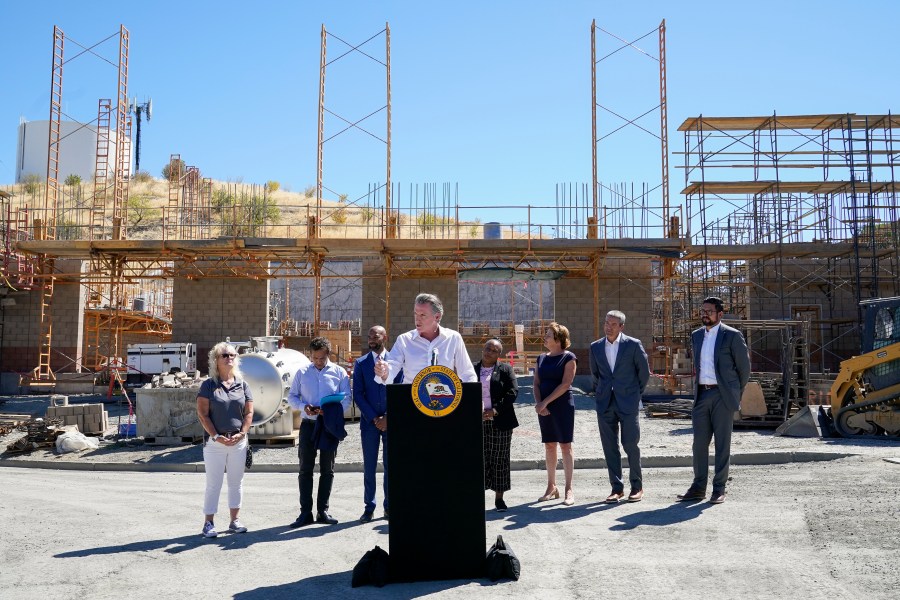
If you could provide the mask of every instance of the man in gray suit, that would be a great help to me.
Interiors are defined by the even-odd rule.
[[[626,317],[621,311],[614,310],[607,313],[604,325],[605,337],[592,343],[590,347],[590,366],[595,397],[600,436],[612,491],[606,499],[606,503],[618,503],[624,496],[624,487],[621,456],[619,445],[619,428],[621,425],[621,443],[628,457],[630,485],[629,502],[637,502],[643,498],[643,490],[639,444],[640,437],[639,416],[642,394],[649,379],[650,372],[647,355],[640,341],[623,333]]]
[[[725,490],[730,464],[730,446],[733,427],[733,415],[739,408],[743,391],[748,381],[751,369],[747,345],[743,336],[739,331],[720,322],[724,311],[722,299],[715,297],[708,297],[703,301],[700,313],[703,326],[692,333],[692,343],[695,372],[695,397],[692,411],[694,480],[686,493],[678,496],[679,501],[702,500],[705,496],[708,477],[708,453],[711,440],[715,438],[715,452],[713,488],[709,503],[719,504],[725,501]]]

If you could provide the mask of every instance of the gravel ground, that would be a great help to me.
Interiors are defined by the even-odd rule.
[[[896,534],[900,466],[867,455],[829,461],[741,467],[730,487],[728,501],[721,505],[673,502],[690,479],[690,468],[647,468],[648,493],[641,503],[602,504],[606,491],[603,471],[585,469],[576,474],[576,505],[567,508],[558,501],[535,503],[545,484],[542,471],[516,471],[508,496],[509,513],[493,512],[490,492],[485,494],[486,547],[501,533],[523,563],[519,582],[480,579],[392,584],[382,588],[350,588],[351,570],[363,553],[377,544],[390,552],[389,523],[380,517],[365,525],[356,521],[362,510],[362,478],[357,473],[337,473],[330,508],[340,524],[287,529],[297,512],[296,477],[285,473],[250,473],[244,479],[245,503],[240,516],[251,531],[207,540],[200,536],[204,475],[199,473],[106,473],[0,468],[0,511],[5,521],[0,546],[0,596],[5,600],[56,598],[122,599],[182,599],[232,598],[242,600],[314,599],[409,599],[418,598],[509,599],[606,598],[612,595],[667,599],[710,598],[721,600],[808,598],[886,600],[896,598],[900,583],[900,538]],[[435,560],[445,559],[436,540],[433,545]],[[228,518],[221,502],[218,523]],[[421,534],[430,540],[427,522]]]
[[[771,429],[748,430],[738,429],[733,434],[732,451],[736,464],[742,456],[752,463],[755,455],[795,453],[830,453],[837,457],[850,454],[889,457],[900,456],[900,440],[859,440],[777,437]],[[123,445],[104,440],[98,450],[60,455],[48,448],[16,455],[0,455],[0,464],[9,461],[50,461],[62,465],[90,462],[104,463],[169,465],[202,463],[201,445],[149,446],[136,441]],[[641,452],[646,466],[668,466],[665,460],[674,457],[691,457],[692,430],[689,419],[651,418],[641,415]],[[515,408],[520,426],[513,431],[511,458],[515,469],[543,468],[543,454],[537,417],[535,413],[530,378],[520,378],[520,395]],[[602,456],[593,398],[576,388],[576,427],[574,441],[576,468],[597,468],[603,466]],[[348,436],[339,449],[337,459],[339,470],[361,470],[362,459],[358,424],[347,422]],[[254,461],[256,465],[294,465],[297,461],[297,448],[288,446],[254,446]],[[48,397],[5,397],[0,404],[0,413],[28,413],[41,416],[49,405]],[[112,424],[118,415],[127,415],[127,407],[114,403],[108,403]],[[0,449],[24,434],[16,432],[0,437]],[[72,397],[70,403],[102,401],[96,397]],[[586,380],[580,377],[576,384],[585,387]],[[683,460],[674,464],[685,465]]]

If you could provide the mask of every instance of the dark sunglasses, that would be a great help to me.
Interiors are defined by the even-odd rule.
[[[236,356],[236,354],[230,353],[225,353],[218,355],[222,358],[235,358]]]

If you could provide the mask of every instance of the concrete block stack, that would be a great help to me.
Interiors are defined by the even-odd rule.
[[[109,428],[108,412],[103,409],[103,404],[85,404],[62,406],[54,406],[48,407],[46,417],[62,419],[64,425],[76,425],[81,433],[91,435],[103,435]]]
[[[690,375],[693,371],[693,364],[692,360],[687,353],[687,348],[676,349],[673,360],[673,374],[678,375]]]

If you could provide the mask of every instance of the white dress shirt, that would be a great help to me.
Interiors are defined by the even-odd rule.
[[[611,371],[615,369],[616,360],[618,351],[622,337],[622,333],[620,331],[614,342],[610,342],[608,338],[606,339],[605,348],[606,357],[610,367]]]
[[[702,385],[716,385],[717,383],[714,359],[714,353],[717,335],[719,330],[720,323],[711,328],[704,330],[704,338],[701,349],[700,364],[700,371],[698,375],[698,382]]]
[[[391,382],[402,368],[404,374],[403,383],[411,383],[421,370],[434,364],[452,368],[463,382],[477,382],[478,379],[462,338],[460,334],[454,330],[439,325],[438,336],[432,341],[426,340],[414,329],[399,336],[385,359],[389,368],[387,382]],[[376,382],[387,383],[379,377],[375,377]]]

